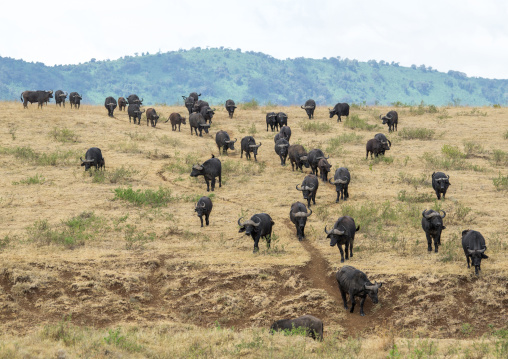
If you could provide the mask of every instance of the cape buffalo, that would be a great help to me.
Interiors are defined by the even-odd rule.
[[[343,167],[339,167],[341,168],[336,169],[334,176],[334,180],[329,179],[329,183],[335,185],[337,194],[336,203],[340,202],[339,201],[339,195],[340,199],[347,200],[349,197],[348,187],[350,182],[350,174],[347,168]]]
[[[118,100],[118,106],[120,111],[125,111],[127,103],[127,100],[123,97],[119,97]]]
[[[272,228],[275,223],[267,213],[254,214],[249,220],[241,223],[242,217],[238,219],[238,225],[240,226],[239,233],[245,232],[245,235],[251,235],[254,241],[254,248],[253,253],[259,252],[259,248],[258,244],[261,237],[263,237],[266,239],[268,248],[270,247]]]
[[[237,107],[236,108],[234,100],[228,99],[225,104],[225,107],[228,112],[229,116],[230,119],[234,118],[233,117],[234,112]]]
[[[442,195],[444,200],[448,188],[451,184],[449,181],[449,175],[447,175],[442,172],[434,172],[431,177],[432,177],[432,186],[436,194],[438,200],[442,199],[441,198],[441,193]]]
[[[234,143],[238,141],[237,140],[236,137],[234,141],[231,140],[229,134],[225,131],[219,130],[216,134],[215,140],[219,150],[219,154],[221,151],[221,147],[223,153],[227,154],[228,149],[234,150]]]
[[[76,92],[71,92],[69,96],[69,102],[72,110],[74,104],[74,108],[80,109],[80,101],[82,100],[82,96],[80,95]]]
[[[398,115],[396,111],[390,111],[384,116],[379,116],[382,121],[383,121],[382,124],[387,124],[389,128],[389,132],[397,131],[398,117]]]
[[[203,227],[203,218],[201,217],[205,216],[206,225],[208,226],[209,224],[209,216],[213,207],[213,206],[212,202],[210,198],[206,196],[202,196],[198,201],[195,206],[195,212],[197,212],[197,215],[200,219],[201,223],[201,227]]]
[[[42,109],[43,104],[49,100],[51,98],[53,98],[53,91],[51,90],[49,91],[25,91],[21,94],[20,98],[23,103],[24,108],[28,109],[27,104],[29,101],[32,105],[32,103],[37,102],[38,104],[38,108],[40,107]]]
[[[188,109],[189,115],[194,112],[194,107],[195,101],[193,97],[188,97],[184,99],[185,103],[185,107]]]
[[[434,239],[435,252],[438,253],[438,246],[441,245],[440,239],[442,230],[447,229],[443,224],[443,219],[446,215],[446,212],[442,210],[443,214],[442,216],[437,212],[433,210],[424,210],[422,213],[422,228],[425,232],[428,244],[428,252],[432,251],[432,239]]]
[[[201,107],[199,112],[200,112],[204,119],[209,122],[210,125],[212,123],[212,119],[215,113],[215,109],[211,109],[209,106],[205,106]]]
[[[322,181],[327,182],[328,180],[327,176],[330,171],[331,167],[326,158],[321,158],[318,163],[318,168],[320,171],[320,176],[322,180]]]
[[[181,124],[186,124],[186,118],[181,116],[179,113],[172,113],[168,118],[171,122],[172,127],[172,131],[176,131],[176,127],[178,124],[178,130],[180,133],[180,128]]]
[[[254,155],[255,161],[257,161],[257,153],[258,149],[261,145],[261,141],[259,144],[256,144],[255,139],[251,136],[247,136],[241,139],[241,159],[243,156],[243,152],[247,153],[246,154],[246,158],[249,159],[251,158],[251,151]]]
[[[305,315],[294,319],[285,319],[276,321],[271,325],[270,330],[272,334],[277,331],[291,331],[296,329],[300,329],[305,331],[306,335],[316,340],[323,341],[323,322],[319,319],[311,315]]]
[[[103,167],[105,170],[105,161],[103,157],[100,149],[95,147],[91,147],[93,148],[88,149],[85,155],[85,160],[84,160],[80,157],[81,163],[82,161],[81,166],[84,166],[86,172],[91,167],[95,167],[96,171],[99,167],[102,171]]]
[[[146,111],[147,127],[149,124],[150,123],[152,127],[156,127],[157,123],[159,119],[159,116],[154,108],[148,108]]]
[[[353,251],[354,239],[356,231],[359,231],[360,226],[355,228],[355,222],[353,218],[349,216],[343,216],[338,219],[331,230],[327,232],[326,225],[324,230],[330,240],[330,246],[334,246],[337,245],[341,255],[341,262],[344,262],[344,252],[341,245],[345,245],[345,259],[348,260],[349,256],[353,257]]]
[[[287,126],[287,122],[288,118],[287,114],[283,112],[279,112],[277,115],[277,119],[276,120],[278,124],[278,125],[281,129],[283,126]]]
[[[382,284],[376,282],[372,284],[365,274],[361,271],[351,266],[343,266],[336,274],[336,278],[343,301],[345,310],[348,310],[346,295],[347,292],[351,301],[351,306],[350,313],[354,313],[354,308],[356,304],[355,297],[361,297],[360,306],[360,315],[365,316],[363,308],[366,297],[369,296],[374,304],[378,304],[378,291]]]
[[[193,112],[201,112],[201,109],[204,107],[209,107],[209,103],[203,100],[195,100],[193,110]]]
[[[329,157],[330,156],[326,157],[321,149],[314,149],[308,152],[308,161],[312,171],[312,174],[318,175],[318,164],[321,159],[328,159]]]
[[[484,253],[487,249],[484,238],[479,232],[472,230],[464,230],[462,233],[462,245],[467,262],[467,267],[470,268],[470,257],[472,264],[475,268],[475,274],[478,275],[481,268],[481,260],[489,258]]]
[[[372,157],[373,153],[377,158],[379,154],[384,154],[386,150],[390,150],[390,147],[386,144],[382,143],[382,142],[375,138],[373,138],[368,141],[366,145],[366,159],[368,159],[369,151],[372,159]]]
[[[61,90],[57,90],[55,93],[55,103],[61,107],[63,103],[63,107],[65,107],[65,101],[68,95],[68,94],[66,91],[65,93]]]
[[[108,112],[108,116],[113,117],[113,115],[114,111],[117,106],[117,104],[116,100],[112,97],[110,96],[105,99],[105,103],[104,105]]]
[[[319,184],[318,177],[312,174],[308,174],[303,180],[300,188],[299,189],[297,184],[296,187],[297,190],[302,192],[303,196],[303,198],[307,200],[308,204],[307,205],[310,209],[311,203],[311,199],[315,206],[315,203],[316,205],[315,199]]]
[[[145,110],[144,108],[141,112],[140,107],[140,105],[138,104],[129,104],[128,109],[129,122],[131,123],[131,118],[133,118],[133,123],[136,124],[136,118],[137,120],[138,125],[140,125],[140,122],[142,114],[143,112],[144,114]]]
[[[337,114],[338,118],[337,122],[341,122],[341,116],[345,116],[348,117],[349,115],[349,105],[346,103],[337,103],[334,107],[333,109],[329,109],[330,118],[333,118]]]
[[[303,170],[302,165],[309,169],[308,155],[303,146],[298,144],[296,145],[290,145],[288,149],[288,153],[292,168],[293,172],[295,169],[295,164],[298,171],[299,168],[303,173]]]
[[[290,219],[293,224],[295,224],[297,235],[300,242],[305,236],[304,232],[307,219],[312,213],[312,211],[309,207],[310,213],[307,212],[307,208],[302,202],[296,202],[291,205],[290,214]]]
[[[379,133],[375,135],[374,138],[381,142],[383,145],[383,149],[380,153],[384,155],[385,153],[385,151],[386,146],[388,147],[386,150],[389,150],[391,147],[391,142],[387,139],[385,135],[381,133]]]
[[[267,130],[268,132],[268,127],[270,126],[272,132],[275,130],[273,129],[278,129],[277,114],[273,112],[270,112],[266,114],[266,118]]]
[[[314,100],[310,99],[306,101],[304,106],[301,106],[301,108],[305,110],[309,118],[309,119],[314,118],[314,111],[316,107],[316,104]]]
[[[212,158],[206,161],[200,165],[199,164],[193,165],[192,170],[190,176],[193,177],[197,177],[203,175],[207,185],[207,191],[210,191],[210,180],[211,182],[211,190],[214,191],[215,187],[216,179],[214,178],[219,177],[219,187],[221,187],[221,161],[213,156],[212,154]]]
[[[136,94],[132,94],[128,96],[127,100],[128,104],[135,104],[142,105],[143,99],[140,100],[138,96]]]
[[[204,130],[206,134],[208,134],[208,130],[210,126],[210,124],[206,124],[206,122],[201,113],[197,113],[193,112],[189,117],[189,121],[191,134],[192,135],[193,128],[196,135],[197,137],[197,131],[199,128],[199,136],[202,137],[202,131]]]
[[[285,138],[289,143],[291,136],[291,128],[288,126],[282,126],[279,132],[280,136],[280,138]]]
[[[288,155],[289,142],[285,139],[282,138],[275,142],[275,150],[276,154],[280,156],[281,162],[281,166],[284,166],[286,162],[286,159]]]

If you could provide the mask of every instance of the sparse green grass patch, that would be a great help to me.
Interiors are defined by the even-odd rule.
[[[352,129],[357,129],[369,131],[380,129],[380,126],[377,124],[372,125],[368,124],[367,120],[365,119],[360,118],[357,114],[353,114],[346,118],[344,122],[344,127],[346,127]]]
[[[474,108],[469,111],[462,111],[457,113],[457,116],[481,116],[485,117],[487,116],[487,112],[483,112],[481,111],[477,108]]]
[[[461,159],[466,158],[466,154],[462,153],[458,147],[456,146],[448,145],[444,144],[441,150],[444,156],[445,156],[452,159]]]
[[[19,181],[20,182],[13,182],[13,185],[17,185],[21,184],[28,185],[37,184],[41,184],[45,183],[45,179],[42,175],[38,174],[35,175],[27,178]]]
[[[508,139],[508,130],[504,133],[504,136],[503,134],[504,139]]]
[[[258,109],[259,105],[259,104],[257,100],[253,98],[249,102],[241,103],[239,107],[243,110],[254,110]]]
[[[440,157],[428,152],[425,152],[422,157],[426,163],[428,167],[432,169],[439,168],[443,170],[467,170],[479,172],[483,172],[485,169],[477,165],[473,165],[469,163],[463,158],[451,158],[446,156]]]
[[[133,176],[139,174],[139,170],[134,170],[128,169],[123,166],[112,170],[104,171],[106,170],[100,171],[98,170],[91,172],[92,176],[92,183],[110,183],[117,184],[115,183],[124,184],[128,184],[132,183]],[[85,176],[85,172],[83,172],[83,176]]]
[[[492,160],[494,163],[494,164],[498,166],[503,165],[508,165],[508,153],[504,151],[498,149],[494,149],[493,152]]]
[[[307,132],[322,133],[326,133],[330,131],[331,127],[331,125],[327,122],[313,122],[306,120],[308,121],[303,120],[305,121],[300,121],[300,126],[302,130],[302,131]]]
[[[464,146],[464,150],[466,158],[479,157],[480,155],[485,153],[484,147],[480,143],[473,141],[467,141],[467,140],[463,142]]]
[[[402,202],[416,203],[420,203],[432,201],[433,197],[433,195],[429,193],[409,193],[408,194],[406,190],[400,190],[397,196],[397,199]]]
[[[66,128],[59,129],[55,127],[49,133],[49,137],[59,142],[65,143],[72,142],[77,142],[77,136],[73,131]]]
[[[182,143],[182,142],[180,139],[176,138],[172,138],[166,135],[159,137],[157,137],[157,139],[159,143],[164,145],[168,145],[172,147],[180,147]]]
[[[435,131],[430,129],[424,128],[403,128],[402,130],[398,132],[398,136],[404,139],[409,140],[415,139],[424,140],[432,140],[434,136],[435,132]]]
[[[131,132],[127,133],[124,133],[133,141],[145,141],[149,140],[149,135],[145,133]]]
[[[63,164],[65,165],[79,162],[79,154],[75,151],[70,150],[68,151],[58,151],[46,153],[39,153],[34,150],[30,147],[18,147],[12,148],[0,147],[0,154],[7,154],[12,155],[16,158],[23,161],[31,163],[35,165],[44,166],[54,166]]]
[[[171,190],[161,187],[156,191],[149,189],[143,191],[139,189],[135,191],[130,187],[126,188],[118,188],[114,189],[115,196],[114,199],[120,199],[131,203],[137,206],[146,206],[157,207],[166,206],[170,203],[178,200],[178,198],[173,196]]]
[[[120,152],[127,153],[140,153],[142,152],[139,148],[138,144],[135,142],[119,142],[111,146],[111,148]]]
[[[155,232],[150,232],[146,233],[137,230],[137,226],[133,225],[127,224],[124,230],[124,237],[126,241],[126,249],[143,249],[145,244],[150,241],[150,242],[155,240],[156,236]]]
[[[497,178],[493,178],[493,183],[497,190],[499,191],[504,190],[508,190],[508,176],[503,176],[499,171],[499,175]]]
[[[415,177],[409,174],[404,173],[400,172],[399,175],[399,181],[406,184],[411,185],[416,191],[419,187],[430,186],[432,182],[427,179],[427,175],[423,174],[419,177]]]

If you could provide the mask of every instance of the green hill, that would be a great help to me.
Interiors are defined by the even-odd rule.
[[[454,104],[477,106],[497,104],[506,105],[508,101],[508,81],[469,77],[459,71],[440,72],[425,66],[402,67],[393,62],[377,61],[360,62],[355,60],[336,58],[311,59],[303,58],[279,60],[262,53],[220,48],[208,49],[192,48],[194,49],[137,56],[126,56],[117,60],[95,61],[77,65],[46,66],[41,63],[29,63],[22,60],[0,57],[0,100],[18,100],[22,91],[44,89],[76,91],[83,95],[83,102],[101,104],[107,96],[127,96],[134,92],[145,99],[145,104],[164,103],[171,104],[182,103],[182,96],[194,91],[202,93],[202,98],[213,104],[219,104],[230,98],[238,102],[246,102],[254,98],[261,103],[271,102],[282,105],[301,104],[311,97],[320,105],[332,105],[338,102],[377,104],[388,105],[392,103],[419,104],[422,100],[427,104],[441,105]]]

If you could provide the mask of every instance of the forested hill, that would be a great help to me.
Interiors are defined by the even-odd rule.
[[[320,105],[331,105],[337,102],[377,104],[388,105],[392,103],[419,104],[422,100],[427,104],[441,105],[454,104],[478,106],[495,104],[506,105],[508,101],[508,80],[497,80],[467,77],[464,73],[453,71],[442,73],[424,65],[408,67],[403,67],[393,62],[377,61],[360,62],[355,60],[336,58],[312,59],[302,58],[279,60],[265,54],[218,48],[214,49],[194,48],[189,50],[134,56],[126,56],[117,60],[95,61],[77,65],[62,65],[50,67],[40,63],[29,63],[22,60],[0,57],[0,100],[19,100],[22,91],[44,89],[76,91],[83,95],[83,102],[101,104],[107,96],[127,96],[134,92],[145,99],[145,104],[165,103],[169,104],[182,103],[182,96],[194,91],[202,93],[202,98],[213,104],[222,104],[229,98],[241,103],[255,99],[261,104],[269,102],[282,105],[303,104],[307,98],[312,98]]]

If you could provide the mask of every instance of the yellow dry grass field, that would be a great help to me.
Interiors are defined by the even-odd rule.
[[[82,106],[79,110],[55,107],[52,103],[40,110],[35,104],[24,110],[21,103],[3,102],[1,114],[0,159],[2,167],[0,205],[0,358],[31,357],[192,357],[369,357],[502,357],[507,355],[508,289],[508,109],[422,106],[394,108],[399,112],[398,132],[389,133],[378,117],[393,108],[352,106],[349,119],[330,119],[326,107],[317,107],[313,121],[298,107],[257,107],[251,103],[240,105],[232,120],[219,105],[208,135],[191,136],[188,122],[177,132],[161,120],[156,128],[147,127],[144,116],[140,126],[129,123],[127,113],[116,110],[112,119],[103,106]],[[331,179],[336,168],[347,167],[351,174],[350,199],[335,204],[335,186],[320,181],[312,216],[308,219],[305,239],[300,243],[288,215],[291,204],[304,198],[295,188],[311,170],[292,171],[289,160],[284,168],[274,150],[274,132],[266,131],[265,113],[286,111],[292,132],[290,143],[323,150],[332,165]],[[384,282],[376,306],[367,298],[364,317],[345,311],[333,274],[341,267],[339,250],[330,246],[323,229],[344,215],[351,215],[360,227],[354,242],[354,256],[345,263],[365,272],[372,281]],[[268,334],[272,321],[306,314],[323,319],[325,340],[321,343],[298,335]],[[253,254],[253,240],[238,231],[237,219],[267,212],[275,223],[271,249],[261,240],[259,253]],[[467,228],[482,232],[488,247],[479,277],[467,267],[461,244],[461,232]],[[446,210],[439,253],[429,252],[421,225],[421,214],[424,209]],[[222,187],[207,193],[204,177],[190,178],[191,166],[209,159],[213,153],[222,163]],[[365,159],[365,143],[381,131],[393,142],[385,157]],[[101,148],[107,170],[85,172],[79,160],[91,146]],[[446,199],[438,202],[431,185],[431,173],[440,170],[451,176]],[[208,194],[214,203],[209,225],[202,228],[194,210],[197,199]],[[250,134],[261,144],[257,161],[240,158],[240,140]],[[221,156],[215,143],[215,133],[221,129],[238,140],[233,151]],[[174,111],[188,117],[185,107],[154,106],[165,120]]]

